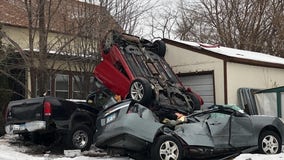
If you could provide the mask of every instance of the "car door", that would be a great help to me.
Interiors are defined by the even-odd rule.
[[[230,144],[235,147],[249,146],[249,141],[253,135],[253,126],[251,120],[249,116],[232,116],[231,127],[231,135]]]
[[[100,64],[99,63],[96,67],[94,71],[94,75],[109,89],[114,93],[120,95],[124,98],[125,98],[128,92],[131,81],[111,63],[108,61],[103,60]]]
[[[209,130],[215,146],[215,148],[228,148],[229,146],[229,137],[230,119],[230,115],[221,113],[212,113],[211,112],[210,117],[207,118],[206,122],[208,126]]]

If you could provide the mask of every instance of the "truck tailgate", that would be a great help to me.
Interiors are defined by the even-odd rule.
[[[7,123],[11,122],[12,123],[17,123],[33,121],[38,120],[42,120],[43,118],[43,103],[44,99],[42,96],[41,98],[37,98],[27,99],[15,101],[10,102],[8,106],[7,121]]]

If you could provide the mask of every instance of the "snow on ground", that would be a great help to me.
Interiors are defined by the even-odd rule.
[[[16,135],[6,135],[1,137],[0,138],[0,160],[129,160],[132,158],[124,157],[116,157],[102,156],[98,154],[97,153],[98,157],[93,157],[97,155],[91,153],[93,152],[92,151],[86,152],[81,153],[81,155],[74,157],[67,157],[62,153],[54,153],[47,151],[45,151],[46,147],[40,145],[36,145],[29,143],[25,143],[21,140],[18,139],[20,138]],[[84,154],[88,155],[90,156],[85,156]]]
[[[270,155],[256,154],[242,154],[234,159],[235,160],[284,160],[284,154],[282,151],[282,153],[274,155]]]
[[[46,148],[43,146],[26,143],[22,143],[24,142],[20,140],[18,136],[5,135],[5,136],[0,137],[0,160],[131,160],[131,158],[125,157],[119,157],[99,156],[95,157],[94,158],[95,154],[89,154],[93,152],[91,151],[87,152],[83,152],[81,155],[74,157],[67,157],[62,153],[56,153],[45,151]],[[236,160],[284,160],[284,152],[282,152],[282,153],[274,155],[251,154],[242,154],[235,158],[233,159]]]

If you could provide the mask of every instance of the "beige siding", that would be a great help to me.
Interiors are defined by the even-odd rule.
[[[73,61],[69,60],[71,58],[66,58],[66,60],[63,59],[65,58],[60,58],[62,59],[49,59],[47,60],[48,68],[50,68],[59,71],[79,72],[85,72],[87,71],[92,72],[94,67],[94,65],[92,64],[84,63],[84,61],[76,60],[78,61],[72,60]],[[35,67],[39,67],[40,64],[38,60],[36,58],[34,61]]]
[[[27,29],[23,28],[14,27],[8,26],[3,26],[2,30],[14,41],[18,43],[18,45],[24,49],[28,48],[28,33]]]
[[[22,49],[27,49],[29,48],[28,44],[28,31],[26,28],[22,28],[9,26],[2,26],[4,27],[3,30],[9,37],[17,43],[19,44]],[[76,61],[70,62],[70,59],[66,59],[68,58],[62,60],[56,59],[51,59],[47,60],[48,69],[49,68],[58,70],[77,71],[83,71],[81,70],[80,70],[79,66],[82,66],[82,64],[80,64],[77,66],[73,63],[84,63],[83,61],[79,59]],[[50,33],[49,36],[49,42],[47,42],[51,45],[54,44],[56,40],[58,40],[61,35],[61,39],[63,35],[52,33]],[[34,42],[35,45],[34,48],[37,49],[38,49],[38,37],[36,34]],[[33,67],[37,67],[40,65],[37,59],[35,59],[34,62],[35,63]],[[56,47],[58,47],[60,46],[59,42],[57,46],[55,44],[53,52],[54,51],[56,51]],[[90,66],[93,66],[91,63]],[[92,71],[92,69],[89,70]]]
[[[27,28],[23,28],[10,26],[3,26],[3,28],[2,30],[14,41],[23,49],[29,49],[29,33]],[[65,45],[69,39],[75,38],[75,37],[71,35],[67,35],[56,33],[49,33],[48,36],[48,49],[52,51],[56,51],[59,48]],[[66,52],[70,52],[70,46],[72,47],[74,51],[75,50],[77,49],[76,47],[80,46],[81,41],[80,37],[76,37],[75,41],[74,39],[68,48],[67,46],[65,50]],[[38,44],[39,39],[38,38],[38,33],[37,31],[34,37],[34,49],[38,49],[39,48]],[[97,43],[95,42],[90,42],[90,44],[93,43],[92,46],[95,46],[95,50],[97,50],[96,45],[97,47]]]
[[[256,88],[263,89],[272,88],[280,86],[284,86],[284,70],[282,69],[264,67],[249,65],[234,63],[228,63],[227,73],[228,81],[228,103],[234,104],[238,104],[237,93],[238,88]]]
[[[64,58],[64,57],[60,59],[55,57],[46,60],[47,64],[47,68],[56,70],[57,71],[61,71],[82,72],[92,72],[94,67],[94,64],[84,63],[86,62],[81,59],[74,60],[76,59],[73,58]],[[29,49],[29,40],[28,29],[26,28],[17,27],[9,26],[3,26],[2,30],[14,41],[22,48],[20,49]],[[63,45],[65,45],[64,41],[68,39],[69,38],[73,38],[72,36],[68,35],[53,33],[49,33],[48,36],[48,41],[49,47],[47,48],[53,52],[55,51]],[[75,39],[73,43],[70,43],[70,46],[66,47],[66,51],[62,51],[65,53],[71,53],[68,51],[75,52],[71,50],[77,46],[80,46],[80,41],[79,36],[77,40],[76,41]],[[26,82],[27,88],[28,88],[30,92],[32,87],[31,80],[31,74],[29,68],[26,73],[26,78],[27,76]],[[36,33],[34,41],[34,47],[35,51],[38,51],[38,34]],[[33,65],[29,66],[30,67],[37,67],[41,65],[38,59],[34,59],[33,61]],[[31,94],[27,93],[27,97]],[[79,53],[77,54],[81,54],[83,53]],[[9,45],[9,42],[5,42],[8,43]],[[96,46],[96,44],[93,45]]]
[[[208,56],[178,47],[171,45],[167,44],[167,51],[165,57],[166,61],[167,61],[176,73],[191,73],[209,71],[214,71],[215,91],[215,99],[217,104],[224,104],[225,100],[224,99],[224,77],[223,60],[222,60]]]

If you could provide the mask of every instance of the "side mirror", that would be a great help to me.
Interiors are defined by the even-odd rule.
[[[235,109],[234,115],[237,117],[244,117],[248,115],[245,113],[240,112],[236,110]]]

